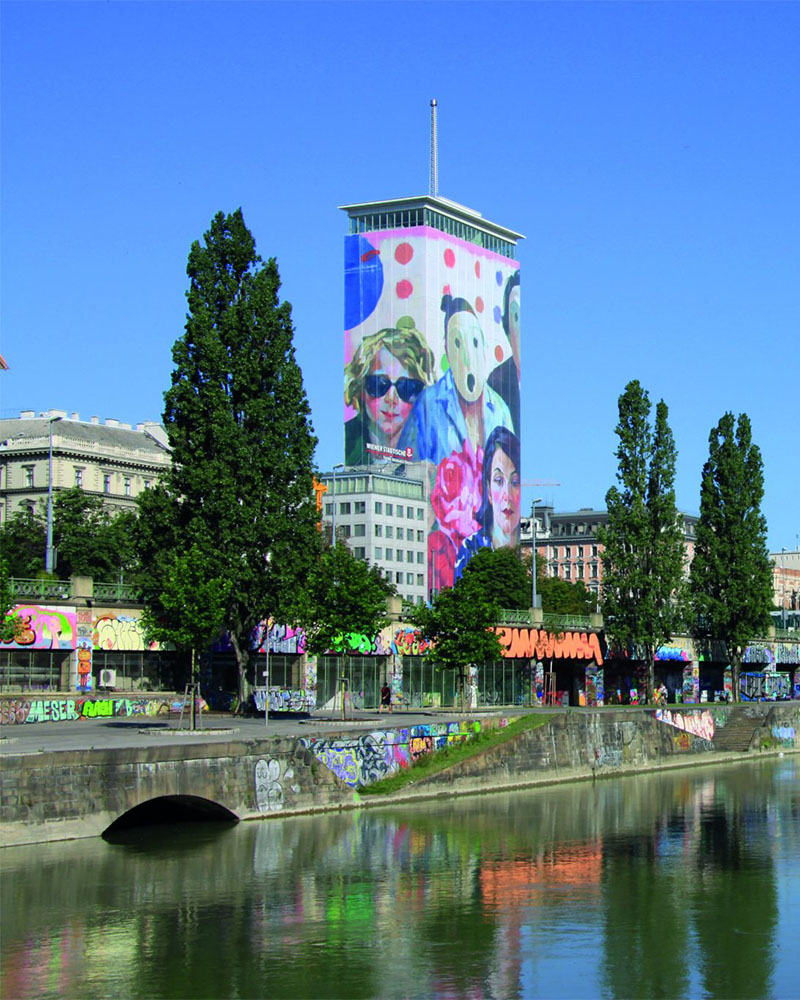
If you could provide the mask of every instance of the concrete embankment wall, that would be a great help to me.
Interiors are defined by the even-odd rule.
[[[180,801],[203,800],[220,806],[242,819],[351,807],[358,804],[386,804],[396,799],[359,797],[357,789],[388,774],[422,754],[477,730],[503,724],[505,718],[482,719],[404,728],[362,730],[301,739],[270,739],[214,744],[177,744],[110,750],[47,752],[4,756],[0,778],[0,843],[6,846],[98,835],[129,809],[165,796]],[[654,713],[650,711],[576,711],[555,715],[548,723],[415,784],[401,794],[404,799],[488,791],[601,776],[614,776],[648,768],[710,763],[728,753],[732,734],[754,749],[800,748],[800,703]]]

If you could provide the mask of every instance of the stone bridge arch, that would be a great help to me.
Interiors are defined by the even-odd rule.
[[[232,811],[223,805],[204,797],[190,794],[159,795],[141,802],[128,809],[115,819],[102,833],[103,837],[134,827],[163,825],[177,823],[205,822],[238,823],[240,818]]]

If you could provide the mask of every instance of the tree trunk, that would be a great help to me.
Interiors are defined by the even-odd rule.
[[[463,664],[459,664],[459,691],[460,709],[463,714],[465,710],[465,695],[464,672]]]
[[[731,669],[732,691],[732,698],[733,702],[738,702],[741,700],[740,695],[741,691],[740,680],[742,661],[742,651],[738,648],[729,655]]]
[[[645,699],[647,704],[652,704],[655,700],[655,672],[654,668],[655,660],[655,648],[645,644]]]
[[[236,710],[236,714],[242,715],[249,699],[248,682],[246,674],[247,660],[244,659],[236,636],[231,632],[230,640],[235,656],[237,668],[238,694],[239,703]]]

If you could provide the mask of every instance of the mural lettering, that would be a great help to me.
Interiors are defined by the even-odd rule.
[[[315,693],[302,690],[290,690],[272,686],[268,691],[269,711],[278,712],[308,712],[313,710],[316,700]],[[265,688],[256,688],[253,693],[256,707],[258,711],[263,713],[265,709]]]
[[[688,651],[682,648],[669,645],[659,646],[656,651],[655,660],[669,660],[688,661],[692,659]]]
[[[495,629],[503,649],[503,657],[521,659],[535,658],[540,661],[546,658],[579,659],[594,659],[599,666],[604,663],[597,633],[587,632],[572,632],[554,633],[534,628],[521,628],[499,627]]]
[[[653,713],[656,719],[692,735],[709,741],[713,740],[715,728],[713,715],[709,711],[685,713],[674,712],[666,709],[658,709]]]
[[[139,619],[124,615],[117,615],[110,613],[97,618],[94,624],[93,635],[93,645],[95,649],[126,651],[135,651],[154,650],[158,649],[157,643],[146,643]]]
[[[0,724],[7,725],[67,721],[98,718],[149,716],[180,713],[184,707],[182,699],[147,698],[95,699],[91,698],[81,699],[35,699],[21,698],[12,700],[0,699]],[[197,698],[198,711],[207,711],[208,707],[203,698]]]

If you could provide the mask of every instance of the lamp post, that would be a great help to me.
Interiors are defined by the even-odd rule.
[[[784,546],[782,549],[781,570],[782,596],[782,627],[785,632],[787,626],[786,592],[786,577],[785,554],[786,550]]]
[[[336,470],[345,468],[343,463],[339,463],[333,466],[332,481],[332,538],[331,542],[333,547],[335,548],[336,542]]]
[[[543,502],[543,498],[536,498],[532,500],[531,515],[532,539],[532,558],[531,562],[532,568],[532,608],[534,611],[537,607],[537,587],[536,578],[537,574],[536,559],[536,525],[535,508],[537,504]]]
[[[54,561],[53,538],[53,423],[64,419],[60,416],[52,416],[48,418],[49,430],[48,469],[48,486],[46,532],[46,548],[45,569],[48,574],[52,574]]]

